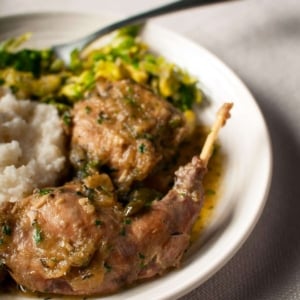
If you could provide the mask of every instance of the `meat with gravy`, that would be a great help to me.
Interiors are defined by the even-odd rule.
[[[154,201],[149,209],[143,213],[129,219],[124,216],[122,209],[116,200],[114,190],[109,190],[98,187],[93,199],[89,199],[85,185],[80,182],[71,182],[62,187],[50,189],[45,192],[39,191],[12,206],[10,211],[5,212],[10,216],[7,221],[11,229],[10,241],[1,246],[1,256],[11,275],[17,282],[32,291],[73,295],[107,294],[118,290],[140,280],[163,274],[170,268],[178,266],[184,253],[189,246],[191,229],[197,217],[203,201],[203,189],[201,183],[206,167],[198,157],[194,157],[192,161],[177,171],[175,183],[172,189],[159,201]],[[103,180],[108,187],[112,187],[105,175],[99,182]]]
[[[114,170],[108,174],[93,172],[84,178],[75,179],[62,186],[38,190],[31,195],[14,204],[10,203],[1,208],[0,226],[10,231],[6,234],[2,232],[0,248],[0,259],[17,283],[32,291],[69,295],[101,295],[111,293],[145,279],[160,275],[173,267],[177,267],[189,245],[191,230],[201,208],[204,196],[202,182],[212,150],[211,146],[219,129],[229,116],[230,104],[218,120],[210,134],[209,145],[199,157],[193,157],[190,162],[176,171],[174,185],[161,200],[155,200],[144,210],[129,218],[124,212],[124,208],[118,200],[119,190],[128,190],[135,181],[142,180],[153,171],[161,160],[170,158],[185,135],[186,127],[181,114],[167,104],[158,102],[156,97],[145,89],[124,81],[112,85],[108,82],[100,83],[98,95],[88,100],[80,102],[74,108],[74,124],[72,140],[72,154],[73,164],[81,170],[82,165],[96,160]],[[141,143],[153,150],[145,161],[137,155]],[[142,102],[137,107],[127,99],[128,93],[135,99],[139,97],[148,99],[147,104]],[[138,136],[149,132],[154,138]],[[172,143],[165,139],[169,135],[173,136]],[[108,146],[101,147],[105,141],[109,141]],[[145,125],[138,121],[146,119]],[[116,121],[121,121],[121,125],[115,125]],[[118,161],[117,155],[124,159]]]
[[[70,160],[75,168],[81,172],[92,166],[101,167],[105,166],[112,177],[116,187],[122,192],[128,191],[134,182],[140,182],[157,169],[160,163],[171,159],[179,145],[188,136],[188,126],[182,113],[165,100],[156,95],[147,88],[126,80],[111,82],[102,80],[97,83],[97,92],[86,100],[76,103],[73,110],[73,123]]]

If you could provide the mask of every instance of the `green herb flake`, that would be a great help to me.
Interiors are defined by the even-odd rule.
[[[125,227],[123,227],[120,232],[121,237],[122,236],[126,236],[126,231]]]
[[[32,223],[33,229],[33,240],[34,240],[36,244],[40,244],[42,242],[43,238],[42,232],[40,227],[36,220]]]
[[[141,143],[138,147],[138,149],[139,153],[143,153],[141,154],[145,153],[146,149],[146,148],[145,144]]]
[[[178,194],[183,198],[186,197],[187,193],[183,191]]]
[[[219,151],[221,147],[220,145],[216,144],[213,146],[213,151],[212,156],[218,155],[217,154]]]
[[[205,195],[210,196],[217,194],[216,193],[216,191],[211,189],[207,189],[206,191],[205,189]]]
[[[42,196],[45,195],[50,194],[53,190],[54,189],[43,188],[45,189],[40,189],[38,190],[38,194]]]
[[[11,84],[10,89],[13,94],[16,94],[19,90],[19,88],[17,86],[13,85],[12,86]]]
[[[82,192],[80,191],[76,191],[76,195],[80,197],[84,196]]]
[[[97,121],[98,124],[102,124],[103,122],[109,119],[109,118],[106,113],[102,112],[100,112],[98,116]]]
[[[131,224],[132,220],[129,218],[125,218],[124,220],[124,224],[129,225]]]
[[[64,123],[66,126],[70,126],[71,124],[72,119],[69,111],[65,111],[62,116],[62,119]]]
[[[86,186],[86,192],[85,190],[86,197],[89,199],[87,200],[93,201],[95,198],[95,190],[90,188],[87,188]]]
[[[145,266],[145,260],[144,262],[145,258],[145,255],[141,253],[138,253],[138,254],[140,261],[139,266],[140,264],[140,268],[144,268]]]
[[[138,138],[142,139],[146,139],[151,141],[154,140],[154,136],[152,134],[146,133],[144,133],[138,136]]]
[[[2,224],[2,233],[7,236],[10,236],[12,232],[11,228],[8,224],[4,224],[3,226]]]
[[[95,221],[95,225],[98,226],[104,225],[103,224],[103,222],[101,220],[97,219]]]
[[[180,117],[175,117],[173,118],[169,121],[169,125],[171,128],[175,128],[179,127],[182,123],[182,119],[181,121]]]
[[[91,113],[92,109],[90,106],[86,106],[85,109],[86,113],[89,114]]]
[[[137,36],[141,29],[142,28],[140,24],[136,25],[131,25],[123,27],[118,31],[118,35],[121,36],[128,35],[133,37]]]
[[[104,262],[104,267],[106,271],[107,272],[111,272],[112,268],[112,266],[111,266],[106,262]]]
[[[127,96],[129,97],[124,98],[125,103],[126,103],[132,106],[137,106],[137,103],[135,98],[133,97]]]

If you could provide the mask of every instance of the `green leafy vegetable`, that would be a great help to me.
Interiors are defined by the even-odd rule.
[[[29,39],[30,35],[26,34],[16,38],[7,40],[0,45],[0,84],[9,87],[20,98],[30,98],[39,100],[56,106],[62,114],[76,102],[83,98],[85,94],[94,88],[97,80],[103,78],[114,81],[128,78],[138,83],[146,85],[156,93],[164,98],[183,111],[190,110],[195,102],[201,102],[202,94],[197,87],[197,80],[173,63],[160,56],[153,54],[139,36],[140,26],[128,26],[117,31],[110,42],[99,48],[94,49],[84,56],[76,48],[70,53],[70,64],[67,68],[61,60],[56,58],[51,50],[18,49],[21,44]],[[134,104],[129,97],[129,103]]]

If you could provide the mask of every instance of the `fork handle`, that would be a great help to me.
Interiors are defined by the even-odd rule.
[[[128,25],[130,25],[142,22],[146,20],[147,19],[174,12],[194,7],[212,4],[229,1],[230,0],[180,0],[178,1],[172,2],[162,6],[154,8],[145,12],[142,12],[124,19],[116,23],[110,25],[109,27],[116,29]],[[96,31],[95,34],[97,33]]]
[[[203,6],[223,2],[235,1],[233,0],[180,0],[178,1],[172,2],[145,12],[144,12],[128,17],[116,22],[103,27],[99,30],[86,36],[83,38],[73,42],[72,44],[64,44],[58,46],[63,46],[69,48],[70,51],[76,48],[79,50],[83,49],[98,38],[102,36],[120,28],[128,25],[139,24],[143,23],[147,19],[155,17],[169,13],[198,6]],[[69,60],[67,57],[65,59]]]
[[[223,2],[228,2],[233,0],[179,0],[181,1],[176,1],[153,9],[148,11],[137,14],[121,20],[115,23],[113,23],[93,33],[86,37],[85,43],[83,47],[88,45],[89,43],[93,41],[98,37],[107,33],[109,33],[122,27],[129,25],[138,24],[143,22],[147,19],[182,10],[198,6],[202,6],[212,4]]]

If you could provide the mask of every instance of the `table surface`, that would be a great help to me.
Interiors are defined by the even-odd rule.
[[[152,21],[185,36],[197,42],[215,54],[237,73],[253,94],[265,117],[272,141],[274,160],[272,184],[266,207],[257,225],[247,241],[233,258],[217,273],[202,285],[181,299],[230,300],[284,300],[300,299],[300,240],[299,236],[300,218],[300,107],[300,0],[243,0],[238,2],[225,3],[202,8],[196,8],[158,18]],[[0,15],[61,9],[65,7],[85,11],[88,6],[92,5],[97,9],[119,14],[128,15],[169,2],[165,0],[140,1],[136,0],[54,0],[50,1],[30,0],[0,0]]]

